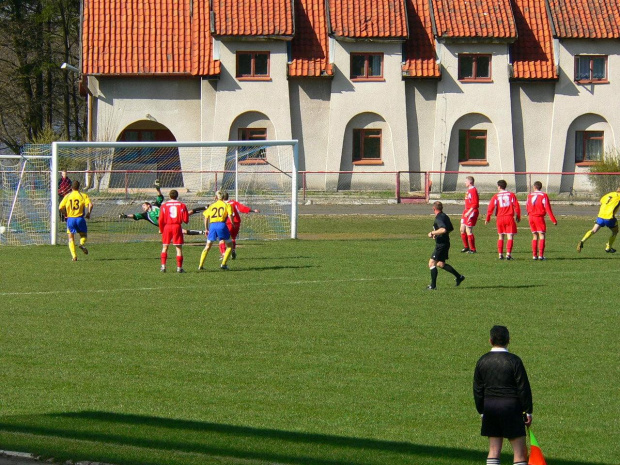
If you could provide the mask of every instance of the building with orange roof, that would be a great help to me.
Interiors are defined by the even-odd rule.
[[[462,183],[461,171],[492,172],[570,172],[587,170],[607,148],[620,146],[620,110],[614,102],[620,80],[620,0],[470,0],[464,1],[436,0],[171,0],[84,0],[81,70],[88,84],[90,133],[93,140],[155,140],[206,141],[252,139],[299,139],[300,170],[333,172],[323,178],[317,188],[336,189],[342,179],[336,172],[346,171],[350,188],[363,188],[367,178],[361,173],[404,171],[453,171],[441,179],[444,190]],[[542,180],[557,192],[579,187],[571,176]],[[419,189],[421,177],[411,176],[410,190]],[[514,177],[517,191],[528,187]]]

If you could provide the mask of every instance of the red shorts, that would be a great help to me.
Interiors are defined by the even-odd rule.
[[[529,222],[530,228],[532,233],[541,232],[546,232],[546,225],[545,221],[544,216],[529,216]]]
[[[513,216],[497,216],[497,230],[499,234],[517,234],[517,228],[515,220]]]
[[[228,222],[227,225],[228,229],[230,233],[231,239],[235,240],[239,232],[240,228],[240,223],[234,223]]]
[[[177,224],[171,224],[165,226],[162,235],[162,242],[164,245],[168,245],[172,243],[174,245],[184,245],[184,238],[182,229],[181,225]]]
[[[461,224],[466,226],[469,227],[473,227],[476,225],[479,214],[479,210],[474,210],[470,215],[466,217],[464,214],[461,219]]]

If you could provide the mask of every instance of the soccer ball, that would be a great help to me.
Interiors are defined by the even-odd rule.
[[[4,226],[0,226],[0,234],[4,234],[6,231],[6,227]]]

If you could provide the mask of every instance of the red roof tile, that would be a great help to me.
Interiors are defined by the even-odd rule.
[[[511,52],[513,67],[513,78],[518,79],[557,79],[557,75],[554,60],[552,31],[545,5],[545,0],[513,0],[514,12],[518,33],[518,38],[511,48]]]
[[[329,60],[329,41],[327,31],[325,0],[295,0],[295,35],[292,41],[292,60],[289,66],[289,76],[294,77],[308,76],[313,77],[328,75],[333,75],[333,70]]]
[[[516,27],[511,7],[510,0],[430,0],[432,4],[436,30],[435,32],[438,37],[451,38],[508,39],[516,39],[517,35]]]
[[[84,0],[83,16],[82,73],[87,74],[106,74],[110,75],[129,74],[179,74],[213,76],[220,73],[220,62],[212,60],[212,43],[209,24],[209,13],[206,2],[194,2],[190,0]],[[193,3],[193,10],[189,7]]]
[[[405,55],[402,69],[405,75],[410,77],[429,78],[436,78],[440,77],[440,70],[436,60],[436,53],[428,0],[406,0],[409,29],[409,37],[405,43],[404,51]]]
[[[396,39],[405,39],[407,35],[407,26],[406,9],[404,0],[328,0],[330,31],[337,37],[363,39],[369,38]]]
[[[620,39],[620,2],[616,0],[549,0],[551,17],[555,27],[555,35],[560,38]]]
[[[293,0],[212,0],[212,9],[214,16],[214,27],[213,32],[215,36],[276,37],[282,36],[292,37],[294,33]],[[194,3],[207,3],[206,0]]]

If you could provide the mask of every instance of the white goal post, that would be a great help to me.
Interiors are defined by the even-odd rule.
[[[143,203],[155,197],[154,180],[159,180],[165,198],[170,189],[178,189],[180,198],[191,208],[211,204],[216,189],[226,190],[231,198],[260,210],[258,214],[244,215],[240,238],[265,239],[297,238],[298,168],[298,140],[263,140],[258,141],[182,142],[53,142],[51,148],[50,211],[51,228],[50,244],[57,244],[62,224],[58,214],[59,198],[56,191],[61,170],[66,170],[72,180],[79,180],[95,206],[89,227],[89,237],[93,229],[94,239],[128,241],[155,239],[154,229],[144,221],[121,220],[123,214],[140,212]],[[190,228],[201,229],[202,215],[194,215]]]

